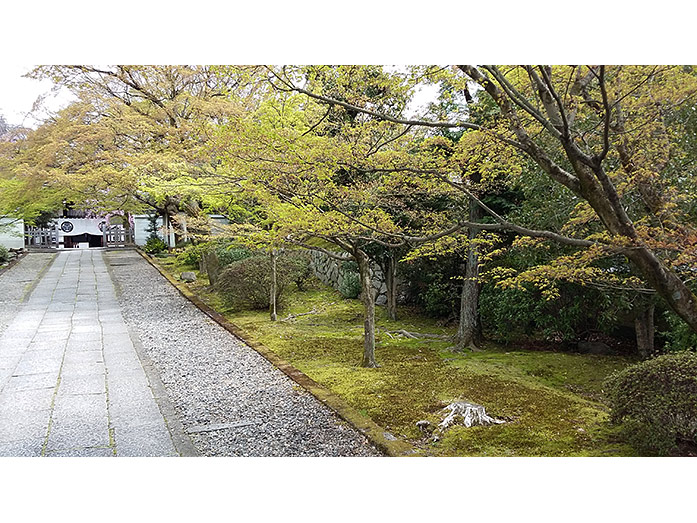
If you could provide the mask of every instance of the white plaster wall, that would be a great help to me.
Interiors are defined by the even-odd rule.
[[[140,246],[145,245],[150,234],[148,230],[150,226],[150,219],[148,215],[134,215],[134,240],[136,244]],[[162,230],[163,224],[161,216],[157,218],[157,233],[159,237],[165,239]]]

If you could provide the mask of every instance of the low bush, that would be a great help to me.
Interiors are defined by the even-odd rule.
[[[177,255],[177,262],[184,265],[192,267],[197,267],[200,261],[201,261],[202,255],[205,249],[209,248],[209,245],[204,243],[205,244],[190,245],[184,248],[182,252]]]
[[[355,272],[344,272],[338,290],[343,297],[349,299],[355,299],[360,295],[361,289],[360,275]]]
[[[272,269],[270,255],[253,255],[230,264],[221,272],[217,285],[218,291],[225,302],[230,306],[237,308],[264,309],[269,308],[271,291]],[[283,253],[277,259],[276,300],[279,307],[283,292],[291,282],[305,281],[307,268],[301,256],[289,253]]]
[[[3,264],[9,262],[9,252],[7,248],[1,245],[0,246],[0,264]]]
[[[149,254],[157,254],[167,250],[167,245],[160,237],[150,236],[143,247],[144,251]]]
[[[633,365],[610,376],[604,386],[611,410],[611,422],[622,423],[628,440],[643,454],[656,455],[669,455],[677,453],[679,441],[697,443],[697,354],[689,352],[683,352],[665,355]]]
[[[278,257],[285,270],[289,271],[291,280],[296,283],[297,289],[304,292],[306,283],[313,277],[313,273],[311,265],[310,253],[304,251],[285,251]]]
[[[422,296],[424,310],[429,316],[436,317],[448,317],[457,308],[455,303],[458,297],[456,288],[454,284],[450,282],[444,282],[434,281],[426,290]]]
[[[605,294],[601,292],[569,283],[559,283],[559,296],[549,299],[545,298],[539,289],[532,286],[521,288],[500,288],[490,283],[485,283],[480,294],[480,316],[485,333],[499,340],[508,342],[530,336],[543,339],[570,343],[578,340],[584,332],[598,332],[609,334],[617,325],[616,316],[628,309],[621,296]]]
[[[338,286],[338,290],[343,297],[349,299],[355,299],[360,295],[361,289],[360,275],[357,262],[348,260],[340,263],[339,269],[341,273],[341,280]]]

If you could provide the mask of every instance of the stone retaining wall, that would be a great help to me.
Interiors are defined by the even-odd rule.
[[[311,251],[311,264],[314,274],[324,283],[338,290],[343,283],[344,273],[340,267],[342,262],[330,257],[323,253],[318,251]],[[385,278],[382,271],[379,266],[371,263],[371,276],[373,289],[377,305],[383,305],[387,303]],[[347,261],[351,261],[349,254],[335,253],[341,256],[345,256]]]

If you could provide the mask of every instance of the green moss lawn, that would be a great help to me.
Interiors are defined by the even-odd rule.
[[[278,322],[271,322],[267,311],[231,310],[207,287],[207,278],[196,271],[200,279],[189,287],[240,328],[316,381],[340,396],[349,404],[395,435],[412,443],[421,455],[442,456],[619,456],[634,455],[633,449],[621,441],[615,428],[609,425],[601,387],[607,375],[632,363],[628,358],[515,349],[489,344],[480,352],[457,353],[450,350],[446,340],[408,339],[388,332],[403,329],[415,332],[450,335],[454,330],[440,327],[436,321],[419,315],[414,311],[402,308],[398,321],[388,321],[384,308],[377,307],[378,340],[376,354],[380,369],[360,368],[362,349],[362,309],[359,300],[346,300],[337,292],[316,282],[311,290],[300,292],[293,286],[284,297]],[[483,427],[452,427],[435,443],[422,435],[415,422],[426,419],[437,425],[440,410],[454,400],[465,400],[484,405],[490,415],[507,420],[505,424]],[[189,268],[178,266],[173,256],[155,260],[176,277]],[[291,314],[305,313],[314,309],[318,312],[282,322]]]

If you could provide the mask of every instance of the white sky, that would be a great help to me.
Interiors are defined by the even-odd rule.
[[[53,91],[54,84],[48,80],[40,81],[22,76],[33,69],[34,65],[8,64],[0,67],[0,113],[9,124],[36,128],[49,112],[54,112],[66,106],[74,97],[64,89],[58,92]],[[423,115],[429,102],[433,101],[437,95],[437,86],[429,86],[418,91],[408,111],[408,117],[417,117]],[[34,104],[43,97],[38,110],[32,111]]]
[[[52,92],[53,83],[48,80],[39,81],[22,76],[32,70],[35,65],[5,64],[0,67],[0,112],[9,124],[20,125],[35,128],[46,115],[48,111],[55,111],[61,109],[69,103],[72,95],[64,90],[58,93]],[[40,110],[30,115],[32,107],[40,96],[45,96]]]

